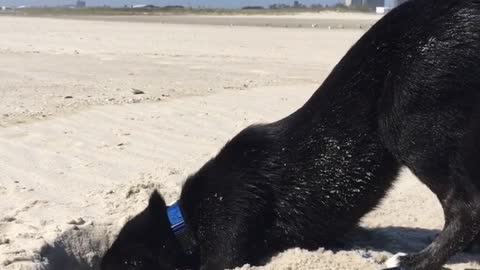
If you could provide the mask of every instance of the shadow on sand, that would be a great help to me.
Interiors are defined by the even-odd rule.
[[[419,228],[399,227],[389,226],[391,227],[373,228],[357,228],[345,237],[345,249],[363,249],[377,251],[386,251],[393,254],[401,252],[408,253],[412,253],[420,251],[429,245],[438,235],[442,231]],[[459,263],[480,262],[480,252],[463,252],[450,259],[449,263]]]

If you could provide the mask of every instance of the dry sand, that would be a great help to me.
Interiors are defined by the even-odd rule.
[[[321,12],[319,13],[302,13],[271,15],[267,14],[263,15],[204,15],[200,16],[196,15],[180,15],[164,14],[155,16],[147,15],[125,16],[120,15],[108,16],[103,15],[93,16],[68,16],[68,18],[87,20],[114,21],[140,22],[149,23],[184,24],[211,25],[248,26],[262,26],[273,27],[296,28],[316,28],[339,29],[366,29],[372,26],[382,15],[366,13],[349,13],[327,12]]]
[[[97,269],[99,258],[126,220],[145,207],[148,194],[155,188],[159,189],[169,203],[175,201],[185,177],[196,170],[239,130],[252,123],[276,120],[298,108],[313,92],[344,53],[362,34],[363,30],[335,30],[185,25],[0,17],[0,52],[2,60],[0,82],[0,165],[0,269],[49,269],[60,270]],[[349,249],[342,251],[321,250],[310,252],[294,249],[276,256],[267,266],[258,268],[245,266],[240,269],[381,269],[383,260],[397,251],[411,252],[422,248],[431,241],[442,227],[442,212],[434,196],[406,170],[384,203],[362,220],[360,229],[348,236]],[[462,254],[451,261],[450,269],[480,266],[472,262],[480,257]],[[145,95],[132,95],[132,88],[143,90]]]

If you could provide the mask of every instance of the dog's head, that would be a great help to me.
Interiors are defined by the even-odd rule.
[[[183,252],[179,243],[170,227],[170,223],[167,214],[167,207],[164,200],[159,193],[155,191],[150,197],[148,207],[128,222],[121,230],[118,237],[102,259],[101,270],[168,270],[180,268]]]

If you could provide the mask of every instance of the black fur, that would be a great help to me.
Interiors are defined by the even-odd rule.
[[[450,257],[470,244],[480,230],[480,53],[480,0],[415,0],[406,3],[385,16],[354,45],[308,102],[296,112],[277,122],[247,128],[227,143],[220,153],[186,181],[179,202],[189,230],[190,241],[195,247],[193,254],[185,254],[169,229],[163,199],[154,193],[148,208],[124,227],[117,240],[104,258],[102,269],[222,269],[240,266],[246,263],[257,264],[272,254],[293,247],[312,249],[331,244],[347,232],[382,199],[402,166],[406,166],[437,195],[443,207],[446,221],[444,230],[434,242],[423,251],[403,258],[400,265],[407,270],[438,270]],[[154,261],[151,265],[127,267],[122,263],[130,261]]]

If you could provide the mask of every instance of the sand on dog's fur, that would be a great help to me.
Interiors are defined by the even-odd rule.
[[[0,109],[0,142],[0,269],[92,269],[126,220],[145,207],[150,192],[157,188],[169,202],[175,201],[186,176],[196,170],[230,138],[248,124],[279,119],[302,105],[348,48],[364,32],[360,30],[281,29],[213,26],[189,26],[112,22],[67,21],[48,19],[0,17],[2,46],[2,73]],[[384,260],[398,251],[410,252],[421,249],[431,241],[443,226],[443,216],[440,206],[433,194],[405,170],[390,194],[379,208],[363,219],[360,229],[348,236],[347,249],[339,251],[324,250],[308,251],[293,249],[276,256],[264,267],[243,266],[239,269],[381,269]],[[480,256],[462,254],[451,259],[450,269],[475,268]],[[144,90],[146,95],[132,95],[132,88]]]

